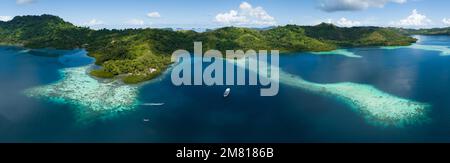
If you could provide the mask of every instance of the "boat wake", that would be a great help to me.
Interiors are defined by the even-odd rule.
[[[162,106],[166,104],[164,103],[144,103],[140,105],[144,106]]]

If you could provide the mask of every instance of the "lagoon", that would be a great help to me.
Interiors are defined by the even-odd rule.
[[[450,57],[442,55],[442,51],[426,48],[403,47],[399,48],[360,48],[346,49],[321,54],[307,53],[292,55],[284,55],[280,57],[281,80],[279,95],[274,97],[259,97],[259,86],[233,86],[231,96],[224,100],[222,96],[225,86],[197,86],[177,87],[172,84],[169,73],[148,83],[128,86],[112,81],[98,80],[82,72],[94,67],[93,60],[86,56],[84,50],[62,51],[64,55],[51,57],[14,47],[0,47],[0,87],[2,91],[0,98],[0,142],[250,142],[450,142],[450,131],[445,131],[450,125],[446,115],[450,115],[450,89],[447,89],[450,84]],[[420,36],[420,47],[450,46],[450,37],[434,36]],[[385,105],[390,110],[372,109]],[[391,107],[387,106],[399,106],[407,108]],[[356,102],[351,100],[358,96]]]

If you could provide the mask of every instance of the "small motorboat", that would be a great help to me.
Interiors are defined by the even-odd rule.
[[[145,103],[140,105],[144,106],[161,106],[165,104],[166,103]]]
[[[227,88],[224,93],[224,98],[228,97],[230,95],[231,89],[229,88]]]
[[[149,122],[151,120],[146,118],[145,118],[144,117],[143,122]]]

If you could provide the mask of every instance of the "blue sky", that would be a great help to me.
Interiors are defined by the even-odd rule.
[[[0,20],[5,21],[17,15],[31,15],[50,14],[57,15],[75,24],[82,26],[89,26],[95,28],[158,27],[205,28],[211,28],[225,26],[242,26],[261,27],[275,25],[295,24],[304,25],[313,25],[323,22],[329,22],[342,26],[394,26],[414,28],[421,28],[450,26],[450,13],[448,9],[450,1],[446,0],[244,0],[142,0],[0,0]]]

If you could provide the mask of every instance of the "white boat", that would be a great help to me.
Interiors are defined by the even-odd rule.
[[[227,88],[224,93],[224,98],[228,97],[230,95],[231,89],[229,88]]]
[[[146,118],[142,120],[145,122],[149,122],[150,120]]]
[[[161,106],[165,104],[166,103],[145,103],[140,105],[144,106]]]

